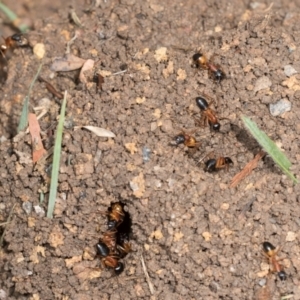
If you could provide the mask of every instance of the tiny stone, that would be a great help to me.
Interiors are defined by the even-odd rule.
[[[39,217],[44,217],[45,216],[45,212],[43,208],[38,205],[34,206],[34,209],[36,213]]]
[[[172,132],[173,129],[172,122],[171,120],[164,120],[162,124],[161,129],[164,133],[167,133]]]
[[[269,109],[272,116],[278,116],[286,112],[291,110],[291,102],[285,98],[280,100],[274,104],[270,104]]]
[[[143,162],[145,163],[150,161],[150,155],[151,151],[148,147],[144,146],[142,150],[142,152]]]
[[[130,183],[130,187],[134,192],[138,190],[139,189],[139,185],[136,183],[132,181],[130,181],[129,185]]]
[[[32,209],[32,203],[27,201],[25,202],[23,202],[22,207],[25,212],[29,215],[31,213]]]
[[[261,287],[265,286],[266,284],[266,279],[265,278],[261,278],[263,279],[259,280],[259,282],[258,282]]]
[[[7,299],[7,294],[6,293],[2,288],[0,291],[0,299],[4,299],[2,300]]]
[[[33,52],[36,56],[38,59],[42,59],[44,57],[46,49],[45,51],[45,45],[41,43],[37,43],[33,48]]]
[[[287,66],[284,66],[284,72],[287,77],[291,77],[293,75],[298,73],[293,66],[289,65],[285,65]]]
[[[295,232],[294,232],[288,231],[290,232],[287,232],[286,240],[287,242],[291,242],[295,240],[296,239],[296,235]]]
[[[255,84],[254,91],[255,92],[271,87],[272,83],[270,79],[266,76],[263,76],[258,79],[257,80]]]

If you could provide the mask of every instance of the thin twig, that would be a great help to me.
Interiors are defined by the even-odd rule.
[[[232,179],[230,186],[232,188],[236,187],[239,183],[241,181],[251,173],[257,166],[259,160],[267,154],[263,151],[261,151],[254,157],[255,158],[246,164],[246,165],[241,172],[237,173]]]
[[[153,296],[154,292],[154,288],[148,273],[144,260],[143,255],[141,255],[141,261],[143,269],[146,279],[147,282],[149,286],[150,291]]]
[[[38,78],[40,81],[45,83],[45,86],[48,91],[52,94],[59,99],[63,99],[63,94],[55,89],[52,84],[51,84],[43,78],[40,75]]]
[[[15,203],[13,206],[14,207],[12,207],[10,212],[6,223],[8,223],[6,224],[10,223],[12,217],[13,211],[16,205]],[[0,239],[0,249],[2,246],[4,238],[7,228],[7,226],[5,226],[3,233]]]
[[[111,74],[110,76],[113,76],[118,75],[124,73],[128,71],[127,69]]]

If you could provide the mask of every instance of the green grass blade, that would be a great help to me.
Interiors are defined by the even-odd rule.
[[[0,2],[0,10],[6,15],[10,22],[14,23],[15,22],[18,20],[18,16],[5,5],[4,4]],[[29,28],[28,26],[24,24],[20,24],[18,27],[19,29],[22,33],[26,32]]]
[[[23,129],[24,131],[27,126],[28,122],[28,111],[30,95],[33,87],[39,75],[42,68],[42,64],[41,63],[34,78],[31,83],[29,88],[28,93],[24,100],[22,110],[18,127],[18,132],[22,131]]]
[[[292,164],[289,160],[285,155],[269,137],[262,131],[258,128],[255,122],[251,121],[251,119],[245,116],[241,116],[245,126],[256,140],[271,157],[274,161],[286,175],[292,179],[294,183],[298,183],[298,181],[289,170]]]
[[[67,99],[67,91],[65,91],[64,98],[62,103],[59,121],[57,129],[55,142],[53,156],[53,160],[51,177],[50,190],[48,206],[47,215],[48,218],[52,218],[57,194],[58,179],[61,151],[62,138],[65,116],[66,105]]]

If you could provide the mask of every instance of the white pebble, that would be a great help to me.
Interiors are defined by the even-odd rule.
[[[4,299],[2,300],[7,299],[7,294],[2,288],[0,291],[0,299]]]
[[[274,104],[270,104],[269,109],[272,116],[278,116],[286,112],[291,110],[291,102],[285,98],[280,100]]]
[[[130,187],[133,191],[134,192],[138,190],[139,190],[139,185],[136,183],[132,181],[130,181],[129,185],[130,183]]]
[[[293,66],[289,65],[285,65],[287,66],[284,66],[284,72],[287,77],[289,77],[293,75],[298,73]]]
[[[38,205],[34,206],[34,209],[36,213],[39,217],[44,217],[45,216],[45,212],[43,208]]]
[[[27,201],[25,202],[23,202],[22,207],[25,212],[29,215],[31,213],[32,209],[32,203]]]

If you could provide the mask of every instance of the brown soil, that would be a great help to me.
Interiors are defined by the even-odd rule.
[[[73,6],[84,27],[80,28],[69,19],[70,7],[63,1],[3,1],[23,19],[27,18],[35,28],[28,35],[31,44],[44,43],[46,50],[41,75],[60,91],[67,90],[69,94],[62,148],[57,202],[54,219],[47,219],[36,210],[37,205],[47,210],[48,192],[41,204],[39,191],[47,180],[51,159],[35,167],[31,160],[31,139],[29,134],[15,139],[23,100],[40,63],[31,48],[17,49],[8,61],[8,79],[2,87],[0,136],[7,138],[1,144],[0,223],[5,222],[14,206],[11,223],[0,226],[0,234],[6,228],[0,261],[0,299],[232,299],[260,299],[256,294],[268,278],[264,292],[270,290],[271,296],[262,299],[278,299],[285,294],[300,300],[299,227],[300,223],[299,188],[277,168],[269,157],[259,161],[257,168],[235,188],[229,188],[230,180],[261,150],[244,128],[240,118],[241,113],[250,117],[278,143],[292,162],[292,172],[299,175],[299,103],[300,93],[299,74],[287,77],[283,67],[289,64],[299,71],[299,26],[300,8],[289,1],[246,2],[238,1],[161,1],[115,0],[99,1],[98,8],[82,0]],[[125,271],[117,278],[111,271],[102,268],[99,259],[94,258],[94,247],[107,224],[103,213],[112,202],[123,200],[132,219],[132,252],[125,259]],[[50,69],[53,58],[64,55],[67,43],[78,31],[79,35],[70,48],[73,54],[96,62],[95,69],[114,73],[127,69],[125,73],[106,77],[101,91],[96,91],[95,83],[78,84],[78,71],[53,73]],[[41,106],[41,99],[48,98],[52,102],[48,112],[40,121],[45,149],[52,148],[60,107],[59,103],[45,88],[45,83],[36,82],[30,100],[31,107]],[[221,120],[221,133],[213,133],[207,128],[198,127],[193,117],[201,116],[194,99],[203,93],[217,99],[213,105]],[[228,77],[219,84],[213,81],[206,70],[198,70],[192,67],[191,57],[199,48],[223,68]],[[282,248],[280,254],[288,279],[282,283],[275,274],[269,274],[269,264],[262,256],[262,243],[266,240]],[[210,175],[197,162],[211,151],[216,155],[232,157],[234,164],[227,173],[224,169]],[[184,147],[172,147],[169,142],[181,130],[192,130],[202,144],[196,153],[189,155]],[[292,110],[276,118],[270,115],[269,104],[286,97],[292,104]],[[116,139],[101,138],[86,130],[73,128],[85,125],[103,127],[116,133]],[[154,289],[152,295],[141,263],[142,254]],[[270,80],[270,87],[258,90],[259,79],[265,76]],[[150,162],[143,162],[142,150],[145,146],[151,150]],[[3,25],[3,36],[14,33],[10,27]],[[35,206],[29,214],[23,209],[27,204]],[[167,49],[165,57],[158,56],[163,46]]]

